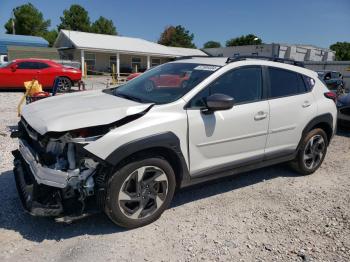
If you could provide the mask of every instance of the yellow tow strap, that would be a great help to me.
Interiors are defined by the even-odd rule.
[[[26,91],[20,101],[17,107],[18,118],[19,117],[21,116],[21,108],[27,96],[33,96],[35,93],[42,92],[42,86],[36,79],[32,79],[34,80],[24,82],[24,86],[26,89]]]

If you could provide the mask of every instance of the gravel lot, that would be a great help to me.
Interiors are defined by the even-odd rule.
[[[16,142],[9,137],[8,127],[16,124],[17,120],[15,108],[22,93],[8,93],[0,92],[0,257],[0,261],[164,261],[350,261],[350,131],[340,131],[331,143],[326,160],[320,169],[313,175],[304,177],[298,176],[285,165],[280,165],[201,185],[180,191],[175,197],[171,206],[158,221],[148,226],[133,230],[124,230],[114,225],[102,214],[87,218],[70,225],[56,223],[51,219],[31,217],[23,212],[16,192],[12,169],[12,158],[11,151],[17,147]]]

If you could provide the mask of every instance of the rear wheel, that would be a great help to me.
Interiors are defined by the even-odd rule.
[[[113,222],[123,227],[132,228],[143,226],[153,222],[160,217],[163,212],[169,205],[174,194],[176,181],[174,171],[168,162],[161,158],[148,158],[140,159],[126,165],[114,174],[109,181],[108,186],[106,202],[106,213]]]
[[[322,129],[318,128],[309,132],[304,138],[301,145],[297,156],[292,165],[298,172],[304,175],[312,174],[320,167],[326,155],[328,142],[326,133]]]

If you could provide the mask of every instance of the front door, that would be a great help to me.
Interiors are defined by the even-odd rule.
[[[200,176],[204,174],[208,168],[225,168],[225,166],[242,165],[263,159],[269,121],[269,105],[268,101],[263,101],[263,85],[261,68],[257,66],[251,66],[247,67],[242,67],[228,72],[212,83],[193,98],[187,111],[188,116],[189,136],[190,172],[192,176]],[[221,111],[217,111],[210,114],[206,114],[201,111],[204,105],[205,97],[215,93],[222,93],[230,96],[234,98],[235,104],[232,109]]]
[[[10,87],[14,87],[19,88],[21,87],[24,88],[24,82],[33,80],[34,79],[38,79],[40,74],[40,70],[38,70],[35,62],[20,62],[15,65],[17,65],[15,70],[12,70],[11,74],[9,76],[9,81]]]

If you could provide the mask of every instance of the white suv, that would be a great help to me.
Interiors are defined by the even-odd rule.
[[[118,225],[131,228],[145,225],[157,219],[169,205],[176,189],[213,179],[282,162],[291,162],[299,173],[309,175],[319,168],[326,155],[327,147],[335,131],[337,114],[333,93],[329,92],[315,72],[306,69],[293,62],[277,59],[267,59],[243,57],[234,58],[202,57],[193,57],[178,60],[156,67],[118,88],[83,92],[49,98],[25,106],[18,130],[11,135],[19,138],[19,149],[13,152],[15,166],[14,170],[18,191],[25,208],[33,215],[55,216],[68,222],[97,210],[102,210]]]

